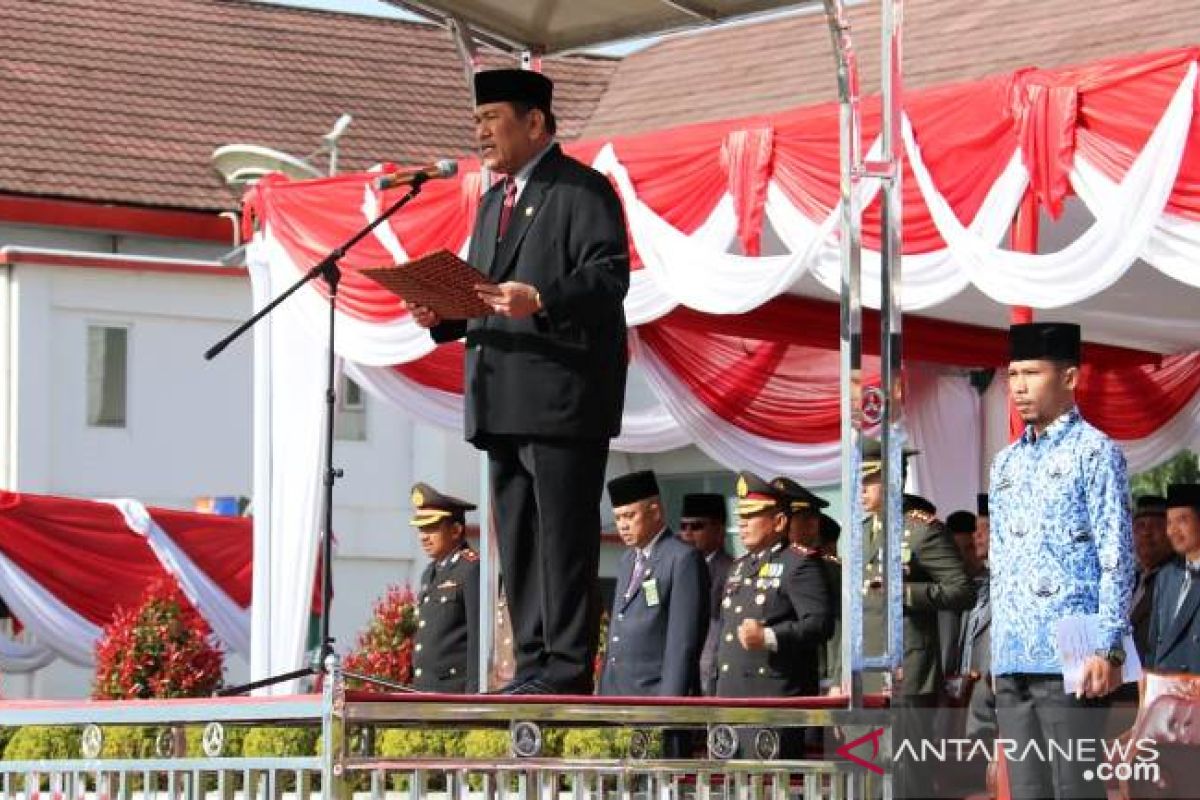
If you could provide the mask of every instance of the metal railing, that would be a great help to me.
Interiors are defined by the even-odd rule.
[[[26,761],[0,761],[0,800],[307,800],[312,797],[393,800],[408,798],[558,800],[563,797],[612,800],[842,798],[890,795],[890,781],[839,758],[779,759],[780,743],[794,729],[829,730],[839,725],[848,736],[887,725],[884,711],[844,708],[827,698],[780,700],[689,700],[673,704],[604,698],[578,703],[533,697],[381,695],[348,691],[336,659],[330,658],[322,694],[287,697],[115,702],[0,702],[0,727],[42,726],[79,731],[78,752]],[[482,730],[501,731],[509,753],[495,757],[415,752],[401,756],[375,753],[377,734],[390,730],[416,732]],[[233,730],[266,726],[308,730],[319,743],[312,754],[290,755],[278,753],[247,757],[224,752]],[[600,757],[552,756],[543,753],[544,735],[555,729],[625,729],[629,743],[620,755]],[[104,736],[129,725],[160,729],[154,754],[144,757],[104,758]],[[707,757],[667,759],[654,754],[653,740],[663,731],[694,731],[706,735]]]

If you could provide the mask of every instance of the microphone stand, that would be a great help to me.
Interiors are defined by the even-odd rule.
[[[423,185],[429,178],[428,174],[416,173],[412,176],[409,191],[341,245],[335,248],[291,286],[204,353],[205,360],[211,360],[305,284],[319,277],[323,278],[328,288],[329,306],[327,340],[328,356],[325,395],[325,437],[323,459],[322,538],[322,609],[320,621],[320,649],[316,658],[306,667],[217,691],[215,696],[228,696],[246,694],[257,689],[306,676],[323,674],[324,660],[334,652],[334,641],[330,634],[330,618],[333,589],[332,562],[333,498],[335,481],[345,474],[333,466],[333,447],[336,398],[335,310],[341,271],[338,263],[350,249],[419,194]]]

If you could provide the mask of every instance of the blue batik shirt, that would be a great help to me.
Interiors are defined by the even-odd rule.
[[[1134,578],[1129,488],[1125,458],[1117,446],[1072,409],[1036,435],[1032,427],[996,457],[991,470],[991,533],[992,671],[997,675],[1016,673],[1062,673],[1055,641],[1057,620],[1072,614],[1100,614],[1102,637],[1099,648],[1119,647],[1125,634]]]

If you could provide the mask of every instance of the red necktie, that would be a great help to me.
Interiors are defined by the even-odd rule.
[[[505,177],[505,183],[503,203],[500,216],[497,240],[502,239],[507,231],[516,202],[517,194],[517,186],[515,181],[511,176]]]

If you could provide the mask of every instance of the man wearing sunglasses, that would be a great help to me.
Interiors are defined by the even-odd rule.
[[[710,581],[709,626],[700,659],[701,692],[708,697],[715,694],[717,675],[716,655],[719,643],[717,632],[723,590],[733,559],[725,548],[727,524],[726,498],[722,494],[694,493],[683,497],[678,539],[697,548],[704,557]]]

